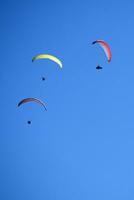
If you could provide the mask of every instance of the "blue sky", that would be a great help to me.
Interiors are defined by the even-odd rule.
[[[45,200],[79,200],[84,199],[101,200],[134,199],[134,158],[133,154],[134,150],[134,97],[133,90],[134,80],[133,76],[134,72],[133,61],[134,31],[134,17],[133,13],[134,7],[134,3],[132,0],[128,1],[108,1],[104,0],[66,1],[45,1],[47,0],[31,1],[10,1],[1,1],[0,12],[1,38],[0,36],[1,52],[1,71],[0,75],[1,95],[0,103],[1,107],[0,155],[1,159],[0,170],[0,199],[3,200]],[[31,62],[32,57],[39,53],[48,53],[56,56],[62,60],[63,64],[63,70],[60,70],[55,63],[45,60],[41,60],[34,63]],[[113,58],[110,64],[107,63],[105,55],[99,47],[90,45],[95,39],[102,39],[108,42],[112,50]],[[34,97],[39,98],[45,102],[49,112],[45,112],[40,106],[33,104],[27,104],[17,109],[17,103],[22,99],[27,97]],[[97,73],[95,68],[98,63],[103,67],[103,71]],[[41,81],[42,76],[46,76],[46,82]],[[27,125],[27,120],[32,120],[31,126]]]

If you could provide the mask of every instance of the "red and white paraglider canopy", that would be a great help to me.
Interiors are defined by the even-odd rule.
[[[104,51],[107,57],[108,61],[109,62],[110,62],[112,58],[112,54],[109,46],[105,41],[101,40],[97,40],[91,43],[94,44],[99,43],[102,48]]]

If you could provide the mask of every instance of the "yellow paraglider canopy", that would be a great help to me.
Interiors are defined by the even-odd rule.
[[[60,67],[61,69],[63,67],[62,62],[57,58],[56,57],[49,54],[40,54],[38,55],[34,57],[33,56],[32,62],[36,61],[34,60],[43,59],[48,59],[53,61],[57,63]]]

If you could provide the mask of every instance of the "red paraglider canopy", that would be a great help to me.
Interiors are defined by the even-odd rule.
[[[109,46],[105,41],[101,40],[97,40],[93,42],[92,43],[92,44],[99,43],[100,45],[103,49],[108,59],[108,62],[110,62],[112,58],[112,54]]]

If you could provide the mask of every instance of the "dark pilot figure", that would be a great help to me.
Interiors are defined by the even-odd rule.
[[[98,65],[96,68],[98,70],[102,70],[103,68],[102,67]]]
[[[28,124],[31,124],[31,121],[27,121]]]
[[[45,81],[45,77],[42,77],[42,81]]]

